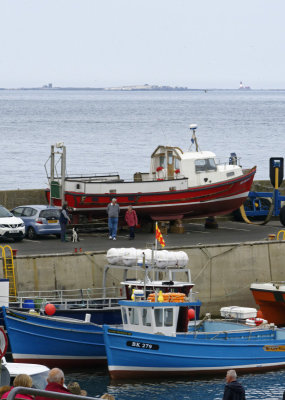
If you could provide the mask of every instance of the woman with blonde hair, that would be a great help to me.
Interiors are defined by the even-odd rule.
[[[13,382],[13,386],[10,390],[2,395],[1,399],[7,399],[8,396],[13,387],[21,387],[31,388],[33,384],[32,379],[29,375],[25,374],[20,374],[15,377]],[[25,394],[17,394],[15,398],[17,399],[28,400],[33,400],[34,398],[33,396]]]

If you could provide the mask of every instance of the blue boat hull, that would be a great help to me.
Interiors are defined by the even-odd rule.
[[[86,366],[90,365],[94,366],[106,362],[106,356],[102,328],[91,323],[85,323],[81,321],[71,320],[63,320],[47,317],[33,315],[3,308],[3,313],[13,356],[14,362],[21,362],[45,364],[50,367],[58,366],[63,367]]]
[[[104,335],[110,376],[115,379],[177,375],[200,374],[221,372],[230,369],[234,369],[246,371],[253,370],[271,369],[285,367],[285,330],[262,330],[258,332],[243,331],[231,333],[198,334],[195,338],[195,333],[179,334],[175,337],[135,332],[113,327],[104,326]]]

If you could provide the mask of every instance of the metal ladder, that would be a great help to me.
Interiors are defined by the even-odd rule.
[[[9,280],[9,296],[10,300],[12,298],[16,299],[17,293],[15,277],[14,264],[13,252],[12,248],[8,245],[4,245],[6,246],[0,246],[1,249],[2,247],[2,260],[3,266],[4,278]],[[10,255],[6,256],[6,250],[10,252]]]

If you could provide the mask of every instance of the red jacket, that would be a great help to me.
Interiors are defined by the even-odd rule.
[[[135,211],[135,210],[130,211],[128,210],[125,215],[125,219],[129,227],[130,226],[136,226],[138,223],[137,215]]]
[[[48,383],[45,389],[47,391],[58,392],[63,393],[67,393],[65,394],[71,393],[70,391],[60,384],[55,382],[52,382]],[[36,400],[50,400],[50,398],[38,396],[37,395]],[[52,400],[54,400],[53,398]]]
[[[16,395],[15,398],[16,399],[32,400],[35,398],[31,395],[23,394],[20,394],[20,393]],[[10,390],[2,395],[1,399],[7,399],[8,396],[11,391],[14,387],[13,386]]]

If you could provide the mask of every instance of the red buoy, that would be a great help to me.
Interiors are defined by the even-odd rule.
[[[263,317],[264,319],[263,314],[261,310],[258,310],[257,313],[257,318],[259,318],[263,319]]]
[[[56,312],[56,308],[53,304],[49,303],[47,305],[46,303],[45,309],[45,313],[50,316],[51,316]]]
[[[190,308],[189,310],[188,308],[188,320],[193,320],[195,317],[195,313],[194,309]]]

